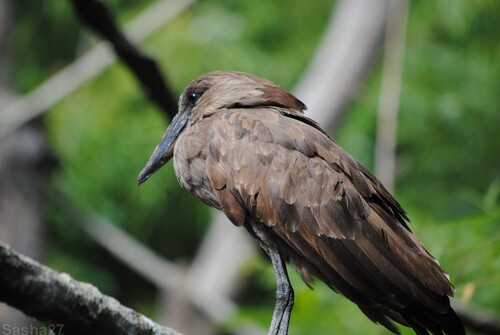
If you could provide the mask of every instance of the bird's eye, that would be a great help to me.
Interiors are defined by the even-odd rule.
[[[194,92],[189,92],[187,96],[187,99],[190,104],[194,104],[199,99],[202,94],[200,92],[196,92],[192,91]]]

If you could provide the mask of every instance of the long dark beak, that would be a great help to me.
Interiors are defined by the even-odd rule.
[[[146,165],[140,173],[137,181],[139,186],[143,183],[154,173],[171,159],[173,155],[175,141],[186,125],[188,120],[188,115],[185,113],[177,113],[173,119],[161,141],[153,153]]]

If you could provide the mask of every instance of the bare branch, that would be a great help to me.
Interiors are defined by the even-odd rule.
[[[183,295],[189,299],[190,303],[196,306],[215,323],[222,322],[228,319],[234,313],[236,308],[229,298],[229,290],[232,286],[226,285],[225,280],[221,283],[212,279],[217,273],[222,272],[231,279],[237,275],[237,265],[231,265],[235,262],[232,250],[236,249],[235,244],[238,240],[229,240],[234,243],[222,250],[226,253],[208,259],[203,259],[207,262],[197,262],[191,266],[186,280],[182,269],[177,265],[168,261],[130,236],[116,225],[104,218],[94,214],[90,215],[83,213],[79,213],[82,227],[93,239],[117,258],[161,290],[170,290]],[[199,278],[203,278],[203,283],[198,282]],[[226,261],[220,263],[220,258]],[[238,230],[233,229],[233,233]]]
[[[191,296],[191,300],[213,320],[219,322],[225,321],[235,314],[236,306],[229,298],[236,288],[239,282],[242,264],[248,260],[255,250],[254,244],[246,232],[233,226],[227,219],[222,212],[212,212],[214,219],[199,248],[196,256],[188,268],[186,281],[190,291],[194,292]]]
[[[161,108],[168,118],[172,118],[175,114],[177,109],[177,98],[167,85],[156,62],[148,56],[135,47],[119,29],[113,16],[106,6],[99,0],[89,0],[85,1],[77,0],[70,0],[79,18],[87,25],[98,33],[112,45],[120,59],[124,62],[136,77],[141,84],[148,97]]]
[[[403,75],[403,63],[405,43],[405,38],[409,7],[408,0],[393,0],[389,2],[387,23],[386,28],[385,52],[381,83],[381,90],[379,99],[375,156],[375,173],[388,190],[392,192],[395,184],[397,128],[400,97]]]
[[[138,241],[114,224],[103,217],[93,214],[91,215],[79,212],[80,222],[83,229],[98,243],[123,263],[159,288],[166,288],[175,289],[182,278],[181,271],[177,265],[168,261]]]
[[[299,99],[305,102],[308,107],[307,115],[315,120],[328,132],[334,131],[338,126],[349,105],[362,87],[363,79],[370,68],[378,53],[378,46],[382,38],[386,21],[388,0],[344,0],[338,2],[334,9],[330,23],[325,32],[323,39],[308,68],[301,78],[294,91]]]
[[[135,334],[139,335],[148,334],[180,335],[177,331],[158,325],[148,318],[122,305],[115,299],[104,295],[96,288],[90,284],[79,282],[64,273],[59,273],[40,264],[29,258],[18,253],[4,243],[0,243],[0,300],[43,322],[60,325],[64,333],[80,335],[97,334],[122,334],[126,335]]]

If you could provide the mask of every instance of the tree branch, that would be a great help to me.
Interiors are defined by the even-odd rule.
[[[390,0],[343,0],[338,2],[333,9],[331,20],[317,49],[308,67],[295,87],[294,92],[297,97],[306,103],[308,110],[305,114],[318,122],[328,133],[336,130],[354,98],[363,86],[363,80],[374,61],[379,55],[378,49],[383,36],[387,18],[387,5]]]
[[[54,271],[15,251],[7,245],[0,242],[0,300],[43,322],[60,327],[64,333],[80,335],[97,334],[136,334],[181,335],[177,331],[158,325],[148,318],[122,305],[115,299],[104,295],[95,287],[86,283],[78,282],[67,274]]]
[[[106,6],[99,0],[89,0],[85,1],[77,0],[70,0],[76,13],[82,22],[99,34],[112,45],[118,56],[127,66],[141,84],[146,94],[152,101],[158,105],[168,118],[172,119],[177,110],[177,97],[171,90],[164,79],[156,62],[150,57],[146,55],[134,46],[119,29],[113,16]]]
[[[375,149],[375,174],[388,190],[393,192],[396,178],[396,155],[398,116],[402,83],[403,79],[403,68],[405,45],[405,39],[409,8],[408,0],[391,0],[388,5],[388,14],[385,35],[385,42],[382,74],[377,116],[377,127]]]

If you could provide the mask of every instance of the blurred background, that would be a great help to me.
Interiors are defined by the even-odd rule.
[[[411,1],[346,1],[318,0],[306,3],[298,0],[256,1],[201,0],[197,1],[103,0],[136,46],[155,60],[177,96],[193,78],[217,69],[239,70],[263,76],[296,93],[310,109],[306,114],[322,122],[337,142],[377,174],[392,190],[411,218],[411,228],[452,277],[456,290],[455,305],[500,316],[500,1]],[[230,223],[216,224],[221,219],[179,187],[170,162],[139,189],[135,179],[169,124],[164,112],[149,100],[125,64],[113,61],[113,54],[97,35],[77,18],[71,1],[0,0],[0,240],[49,266],[95,286],[130,307],[187,334],[257,334],[268,327],[275,301],[273,268],[244,236],[232,235],[236,229]],[[383,328],[372,324],[355,306],[318,282],[311,291],[291,269],[296,298],[289,334],[388,334]],[[0,323],[28,323],[19,312],[0,304]]]

